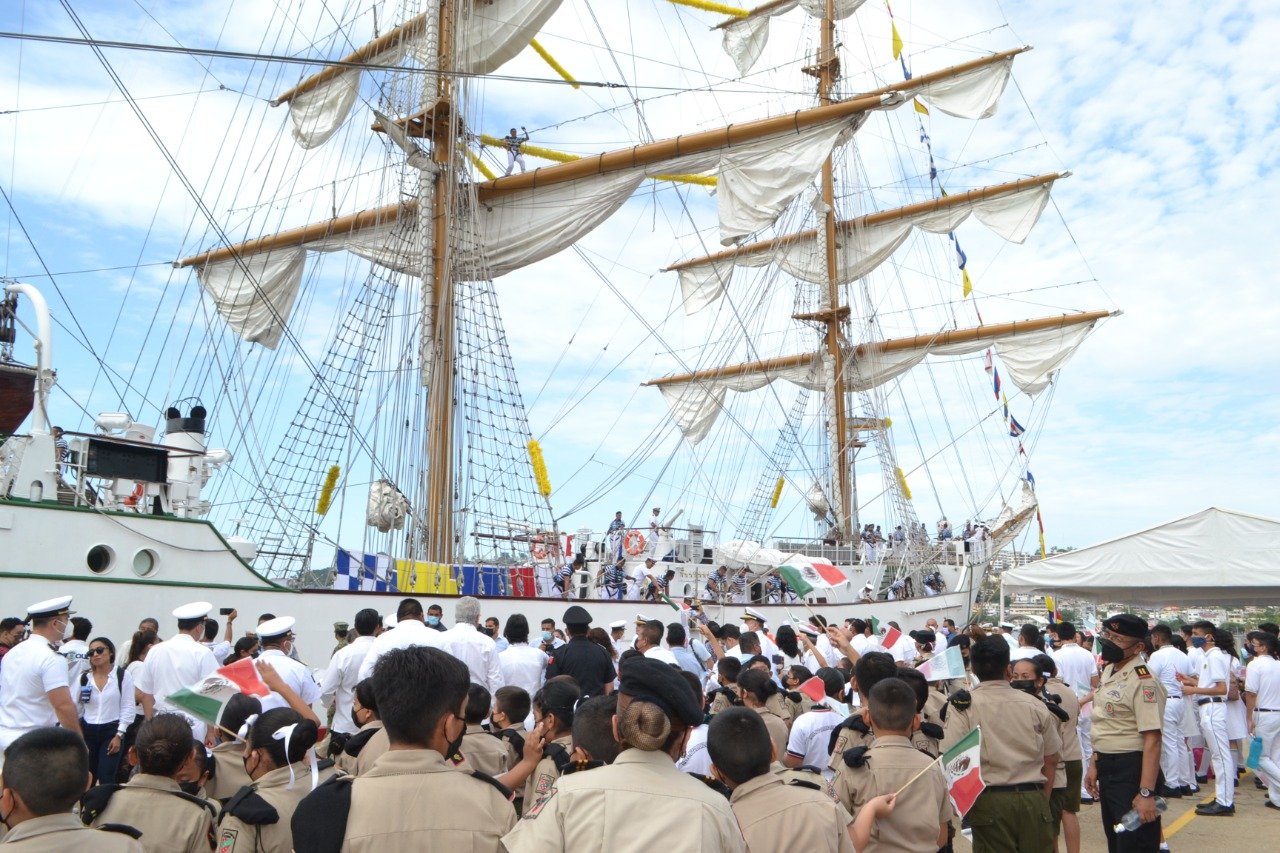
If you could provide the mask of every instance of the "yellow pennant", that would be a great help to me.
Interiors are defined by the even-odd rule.
[[[1045,596],[1045,606],[1047,611],[1052,613],[1056,611],[1054,598],[1051,596]]]
[[[904,44],[902,39],[896,26],[896,22],[891,21],[892,39],[893,58],[898,60],[903,50]]]
[[[972,294],[973,286],[972,281],[967,270],[962,270],[963,288],[963,297],[968,297]]]
[[[547,469],[539,442],[535,439],[531,439],[527,445],[536,485],[541,495],[546,499],[550,496],[552,489]]]
[[[930,115],[929,110],[921,100],[917,98],[913,102],[915,111],[924,115]]]
[[[779,501],[784,485],[784,477],[779,475],[771,500],[771,508],[777,508]]]
[[[897,467],[895,471],[898,484],[903,495],[908,500],[912,499],[912,495],[904,473],[901,467]]]
[[[320,492],[316,509],[316,513],[321,516],[326,515],[331,506],[333,496],[340,472],[339,465],[332,465],[328,471]]]
[[[1045,544],[1045,538],[1043,533],[1040,533],[1039,538],[1039,546],[1042,559],[1045,559],[1047,556]]]

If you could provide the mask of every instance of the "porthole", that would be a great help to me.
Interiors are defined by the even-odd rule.
[[[158,560],[156,553],[149,549],[144,549],[139,551],[134,555],[132,567],[134,574],[140,577],[149,577],[156,571]]]
[[[86,564],[90,571],[96,574],[103,574],[109,571],[113,566],[115,558],[115,553],[109,546],[99,544],[91,547],[86,556]]]

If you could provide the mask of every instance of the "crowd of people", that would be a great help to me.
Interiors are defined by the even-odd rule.
[[[938,758],[979,731],[984,788],[964,818],[976,851],[1079,851],[1081,803],[1097,800],[1111,850],[1160,850],[1159,798],[1185,796],[1214,775],[1215,801],[1197,809],[1202,815],[1232,814],[1236,777],[1251,735],[1261,742],[1260,772],[1271,808],[1280,807],[1280,653],[1274,624],[1248,634],[1251,661],[1245,669],[1229,633],[1203,622],[1176,631],[1124,613],[1103,621],[1094,652],[1070,623],[987,632],[944,620],[907,633],[891,622],[882,634],[860,619],[768,626],[765,614],[747,607],[739,624],[716,624],[694,608],[668,624],[646,616],[596,627],[588,610],[577,604],[533,630],[524,615],[482,619],[479,600],[459,598],[449,627],[439,606],[404,598],[391,619],[368,607],[334,627],[335,648],[297,648],[294,617],[262,614],[254,629],[236,637],[234,609],[219,624],[204,601],[174,609],[166,640],[157,619],[141,620],[124,661],[66,597],[30,605],[26,617],[0,620],[0,816],[4,846],[29,850],[384,851],[439,845],[475,850],[535,851],[616,848],[657,841],[672,851],[780,850],[935,851],[951,849],[960,821]],[[237,693],[204,713],[176,695],[228,665],[256,670],[264,689]],[[930,682],[920,666],[955,647],[964,673]],[[1207,764],[1195,766],[1196,737],[1203,739]]]

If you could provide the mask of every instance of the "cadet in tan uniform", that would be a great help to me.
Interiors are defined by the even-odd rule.
[[[214,809],[203,800],[183,792],[176,780],[186,764],[194,760],[194,742],[187,718],[179,714],[163,713],[146,720],[140,728],[133,748],[139,771],[126,785],[103,785],[90,789],[81,800],[81,820],[89,825],[122,824],[134,827],[142,833],[140,840],[147,853],[203,853],[212,849],[214,840]]]
[[[547,682],[533,698],[532,703],[535,722],[546,732],[547,742],[543,751],[543,756],[526,782],[522,793],[526,809],[553,788],[555,781],[569,764],[572,747],[572,728],[574,717],[574,708],[580,697],[580,692],[575,681],[567,677],[557,677]]]
[[[431,850],[499,851],[499,839],[517,820],[508,790],[482,774],[460,772],[445,758],[456,751],[465,731],[464,712],[470,679],[466,664],[437,648],[413,646],[389,651],[379,659],[372,676],[378,708],[391,749],[379,757],[369,771],[360,777],[336,776],[306,796],[298,806],[291,821],[295,850],[311,853],[385,853],[397,850]]]
[[[376,734],[382,731],[382,724],[378,716],[371,678],[367,678],[354,685],[352,696],[352,720],[358,730],[348,738],[341,751],[335,759],[335,764],[339,770],[352,775],[357,775],[357,764],[367,745]]]
[[[1061,834],[1065,837],[1066,853],[1080,853],[1080,830],[1077,816],[1080,808],[1080,791],[1083,778],[1082,751],[1078,731],[1080,704],[1075,692],[1057,677],[1057,662],[1048,654],[1043,653],[1013,663],[1011,686],[1040,697],[1059,720],[1062,743],[1050,803],[1055,839]]]
[[[870,747],[874,739],[869,723],[860,711],[854,711],[833,732],[834,736],[830,745],[829,769],[837,771],[844,765],[842,757],[845,751],[859,747]],[[859,657],[854,666],[854,682],[861,697],[866,697],[879,681],[897,675],[898,668],[891,655],[881,652],[870,652]]]
[[[1103,825],[1112,853],[1155,853],[1159,848],[1161,828],[1154,792],[1163,781],[1159,771],[1165,696],[1163,685],[1142,662],[1140,655],[1152,647],[1146,621],[1131,614],[1120,614],[1104,620],[1100,636],[1104,665],[1095,695],[1092,732],[1093,753],[1085,778],[1085,787],[1099,801]],[[1144,824],[1134,831],[1115,833],[1113,827],[1130,809],[1135,809]]]
[[[713,716],[728,708],[741,705],[741,700],[736,681],[744,668],[741,659],[731,656],[727,656],[717,661],[716,667],[718,688],[707,695],[713,695],[710,707],[709,714]]]
[[[940,693],[926,679],[923,673],[915,669],[900,667],[896,677],[906,682],[912,689],[917,701],[916,713],[920,716],[917,725],[909,737],[914,747],[936,759],[941,753],[939,746],[943,736],[942,719],[942,708],[946,706],[947,697]]]
[[[0,845],[9,850],[25,853],[61,853],[84,850],[96,853],[141,853],[145,849],[121,826],[118,831],[90,830],[70,811],[90,782],[88,750],[79,735],[68,729],[48,727],[35,729],[16,738],[5,750],[5,763],[0,794],[0,817],[9,828]]]
[[[502,841],[508,853],[525,853],[529,851],[634,849],[641,838],[660,842],[665,853],[737,853],[744,850],[743,839],[727,800],[703,783],[675,769],[675,759],[683,754],[690,730],[701,722],[703,714],[692,689],[675,668],[654,659],[636,658],[623,662],[615,730],[622,749],[612,765],[560,777],[553,788],[535,803],[527,803],[523,819]]]
[[[791,785],[770,771],[771,762],[777,754],[761,715],[748,708],[727,710],[713,719],[709,727],[708,749],[713,761],[712,775],[731,789],[730,804],[743,836],[747,850],[765,853],[787,849],[802,850],[808,853],[855,853],[849,830],[854,818],[844,807],[835,803],[823,792],[822,777],[814,774],[814,782],[798,781]]]
[[[919,723],[917,692],[900,678],[888,678],[880,681],[871,689],[863,713],[873,730],[876,739],[870,748],[860,747],[851,749],[842,756],[843,766],[837,773],[832,787],[836,800],[853,815],[859,814],[875,797],[894,793],[900,789],[892,816],[876,823],[872,830],[870,841],[860,852],[895,851],[902,853],[933,853],[947,845],[952,808],[948,798],[946,779],[939,767],[912,781],[921,771],[935,764],[927,754],[914,747],[909,736]]]
[[[971,667],[981,684],[972,690],[953,693],[946,710],[942,750],[948,750],[976,727],[982,727],[981,766],[986,788],[966,816],[973,832],[973,853],[1050,853],[1053,848],[1052,827],[1049,801],[1061,744],[1058,722],[1042,701],[1010,687],[1008,679],[1010,647],[1002,637],[992,635],[971,643]]]
[[[491,702],[490,692],[484,687],[473,682],[470,686],[464,717],[467,726],[460,749],[469,767],[496,778],[506,772],[512,765],[508,744],[484,729],[481,724],[489,717]]]
[[[244,767],[244,744],[242,740],[231,737],[227,732],[240,732],[250,717],[262,713],[259,698],[241,693],[233,696],[224,709],[220,721],[220,728],[213,730],[219,741],[212,749],[211,754],[216,769],[205,791],[210,798],[224,802],[252,781]]]
[[[778,688],[768,675],[750,667],[739,676],[738,687],[744,706],[759,714],[765,724],[778,756],[785,755],[789,732],[786,724],[781,717],[767,707],[767,699],[778,694]]]
[[[250,727],[243,750],[244,763],[252,782],[238,791],[227,803],[218,826],[218,853],[291,853],[294,847],[290,821],[299,802],[321,781],[334,776],[333,762],[327,760],[317,765],[316,777],[312,778],[312,764],[306,760],[318,737],[318,731],[313,721],[305,720],[293,709],[282,708],[265,711]]]

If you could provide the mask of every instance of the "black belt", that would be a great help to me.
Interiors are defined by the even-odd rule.
[[[1223,698],[1219,696],[1208,697],[1197,699],[1197,705],[1200,706],[1211,703],[1220,703],[1225,702]]]
[[[983,792],[1018,792],[1043,791],[1043,783],[1022,783],[1011,785],[987,785]]]

